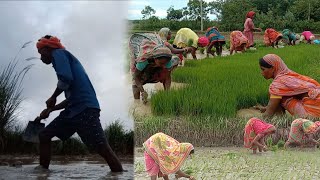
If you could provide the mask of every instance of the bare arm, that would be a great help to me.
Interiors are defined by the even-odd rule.
[[[173,54],[179,54],[185,52],[189,51],[188,50],[187,48],[181,49],[174,48],[171,44],[167,43],[166,42],[166,46],[170,49]]]
[[[142,78],[142,71],[137,70],[135,71],[133,77],[134,75],[134,78],[136,85],[140,91],[141,92],[145,92],[144,87],[143,89]]]
[[[258,134],[254,139],[252,142],[252,145],[256,145],[261,148],[264,148],[264,145],[259,142],[262,137],[263,139],[263,135],[262,134]]]
[[[184,172],[179,169],[175,174],[176,174],[176,177],[181,178],[179,177],[183,177],[191,179],[193,177],[189,175],[184,173]]]
[[[56,104],[56,99],[64,90],[61,88],[59,88],[63,82],[59,80],[58,85],[51,97],[46,101],[47,108],[53,108]]]
[[[167,76],[165,82],[163,84],[165,90],[169,90],[171,86],[171,71],[170,71]]]
[[[194,47],[192,47],[192,49],[191,53],[193,57],[194,60],[197,60],[196,53],[196,48]]]
[[[68,106],[68,100],[66,99],[60,103],[56,105],[52,108],[51,107],[51,112],[54,111],[64,109]]]
[[[65,90],[63,90],[57,87],[51,97],[56,98]]]
[[[207,55],[208,57],[209,53],[214,56],[214,52],[213,54],[211,50],[213,46],[213,42],[212,44],[211,42],[207,48]]]
[[[264,113],[263,112],[263,117],[272,117],[276,112],[279,108],[282,108],[280,104],[281,103],[281,99],[277,98],[271,98],[270,97],[269,102]]]

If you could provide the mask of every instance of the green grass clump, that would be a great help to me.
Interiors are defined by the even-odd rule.
[[[267,105],[268,99],[268,88],[272,80],[265,80],[261,74],[258,59],[269,53],[273,53],[279,55],[285,62],[289,68],[301,74],[307,75],[319,81],[320,79],[320,72],[318,68],[318,58],[320,54],[318,46],[304,44],[277,49],[262,47],[255,51],[247,51],[247,53],[223,57],[214,57],[214,59],[206,59],[199,61],[187,61],[185,66],[174,71],[173,76],[173,81],[177,82],[191,84],[185,88],[177,90],[161,91],[151,97],[151,104],[152,112],[156,115],[172,115],[177,116],[181,115],[188,116],[209,116],[231,118],[236,116],[237,110],[251,107],[257,104]]]

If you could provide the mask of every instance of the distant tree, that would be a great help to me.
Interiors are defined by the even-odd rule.
[[[175,10],[173,6],[171,6],[167,11],[167,19],[170,20],[180,20],[183,16],[183,10],[181,9]]]
[[[242,31],[244,27],[243,25],[245,20],[246,14],[248,11],[253,10],[257,11],[251,7],[254,7],[251,0],[227,0],[222,4],[221,15],[221,25],[225,31],[231,31],[238,30]]]
[[[295,16],[297,19],[302,20],[309,20],[320,21],[320,1],[318,0],[296,0],[291,7],[290,10]]]
[[[156,13],[156,12],[152,7],[148,5],[149,6],[145,6],[145,7],[141,12],[142,16],[143,14],[143,19],[147,19],[151,17],[152,15]]]
[[[223,5],[225,1],[223,0],[214,0],[216,1],[212,1],[208,3],[208,5],[209,13],[212,14],[216,15],[217,19],[220,20],[221,20],[221,13],[223,10]]]
[[[200,20],[201,18],[201,13],[200,0],[189,0],[188,5],[187,3],[187,8],[189,19],[194,20]],[[209,19],[208,15],[210,11],[210,8],[208,7],[208,3],[207,3],[204,1],[202,1],[202,16],[204,20],[208,20]]]

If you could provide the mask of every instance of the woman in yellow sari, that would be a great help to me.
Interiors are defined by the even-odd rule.
[[[183,48],[190,47],[192,48],[191,53],[193,57],[193,59],[197,59],[196,55],[196,51],[198,47],[205,47],[209,44],[209,40],[207,37],[203,36],[199,38],[197,34],[195,32],[188,28],[181,28],[176,34],[173,44],[175,46],[178,48]]]
[[[190,154],[194,153],[194,148],[192,144],[188,143],[180,143],[173,138],[163,133],[156,133],[147,140],[143,144],[145,150],[144,157],[145,155],[146,170],[148,174],[151,178],[151,180],[156,180],[157,176],[162,177],[166,180],[168,180],[168,175],[175,173],[177,178],[183,177],[188,178],[192,180],[196,179],[194,177],[186,174],[180,170],[180,168]]]

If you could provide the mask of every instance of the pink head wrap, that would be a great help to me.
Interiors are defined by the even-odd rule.
[[[203,36],[199,38],[198,41],[198,45],[202,47],[204,47],[208,45],[209,43],[209,39],[207,37]]]
[[[255,14],[255,12],[253,11],[249,11],[246,16],[247,18],[251,18],[252,19]]]

